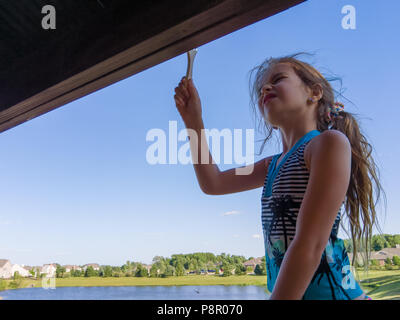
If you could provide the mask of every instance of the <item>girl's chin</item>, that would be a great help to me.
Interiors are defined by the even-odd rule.
[[[270,111],[270,108],[264,106],[263,111],[264,115],[268,115]]]

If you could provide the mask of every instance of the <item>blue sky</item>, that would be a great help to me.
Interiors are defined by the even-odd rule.
[[[101,264],[121,265],[128,260],[150,263],[155,255],[169,257],[175,253],[209,252],[251,256],[264,256],[261,220],[261,188],[245,192],[220,196],[204,195],[200,189],[192,165],[175,164],[151,165],[146,160],[146,150],[153,142],[145,141],[148,130],[159,128],[168,133],[169,121],[176,121],[178,131],[185,128],[173,101],[174,89],[186,72],[187,55],[182,54],[176,57],[2,133],[0,137],[0,190],[2,206],[0,213],[0,258],[10,259],[12,263],[35,265],[53,262],[64,264],[82,264],[94,262]],[[399,110],[398,105],[399,44],[395,35],[400,26],[397,16],[400,6],[399,1],[323,1],[311,0],[230,34],[198,48],[193,71],[193,79],[202,100],[204,125],[208,128],[225,129],[254,129],[255,125],[249,103],[248,76],[251,69],[267,58],[303,51],[317,53],[313,58],[302,57],[323,73],[340,76],[343,81],[344,96],[354,103],[343,100],[346,110],[360,115],[360,126],[374,149],[373,155],[381,173],[381,179],[387,198],[387,212],[385,221],[382,204],[378,208],[384,233],[400,233],[399,200],[397,196],[399,173],[395,166],[399,155],[397,146]],[[341,27],[341,8],[352,4],[356,10],[356,30],[346,30]],[[261,156],[255,156],[254,161],[282,151],[278,139],[273,139],[266,145]],[[240,165],[219,163],[219,169],[226,170]],[[261,142],[255,142],[255,153],[259,152]],[[255,140],[262,139],[262,134],[256,131]],[[341,87],[337,81],[332,84],[337,91]]]

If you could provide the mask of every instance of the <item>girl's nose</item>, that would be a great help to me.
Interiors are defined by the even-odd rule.
[[[266,92],[267,91],[271,90],[272,88],[272,84],[270,83],[266,83],[262,86],[262,90]]]
[[[269,85],[265,85],[261,88],[260,93],[261,93],[260,96],[262,98],[266,95],[271,91],[271,86]]]
[[[261,90],[261,94],[264,95],[268,93],[271,89],[271,85],[270,84],[266,84],[262,86]]]

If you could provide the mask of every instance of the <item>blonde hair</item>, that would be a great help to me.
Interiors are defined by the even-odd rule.
[[[317,130],[321,132],[331,129],[339,130],[346,135],[351,145],[352,152],[351,167],[351,176],[349,186],[346,195],[345,207],[346,215],[349,221],[349,226],[352,242],[353,255],[352,262],[353,266],[356,259],[357,253],[363,251],[366,257],[363,257],[364,271],[368,269],[370,258],[372,231],[373,225],[382,234],[379,224],[375,207],[382,191],[385,196],[384,191],[379,181],[379,171],[371,155],[372,147],[360,130],[355,114],[342,110],[337,117],[333,117],[331,122],[327,121],[326,114],[335,102],[334,90],[326,78],[321,73],[308,63],[298,60],[293,57],[306,52],[299,52],[293,55],[267,59],[260,65],[250,70],[250,88],[251,104],[255,110],[255,104],[258,104],[264,79],[264,74],[273,66],[279,63],[288,63],[303,83],[311,89],[316,84],[320,84],[323,89],[323,97],[318,101],[317,112]],[[260,150],[260,155],[265,144],[272,135],[272,126],[261,117],[260,121],[264,123],[263,129],[266,136]],[[373,182],[375,182],[375,188],[377,195],[377,201],[373,201]],[[251,77],[255,69],[257,72],[253,81]],[[347,235],[350,234],[340,222]],[[333,77],[329,81],[341,79]]]

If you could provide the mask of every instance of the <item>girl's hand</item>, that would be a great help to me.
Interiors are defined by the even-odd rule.
[[[175,89],[176,94],[174,96],[176,106],[186,126],[191,123],[194,123],[202,118],[202,111],[200,98],[192,79],[188,80],[184,76],[178,85]]]

